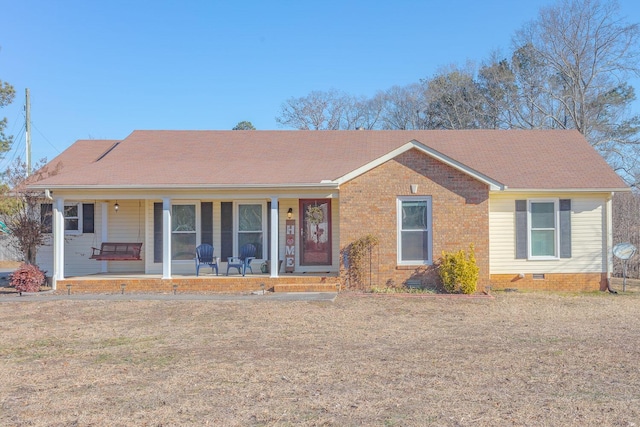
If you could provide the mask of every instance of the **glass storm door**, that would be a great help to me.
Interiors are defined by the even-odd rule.
[[[310,200],[300,200],[299,209],[300,214],[301,230],[300,236],[301,242],[301,265],[305,266],[318,265],[331,265],[332,261],[332,257],[331,250],[332,246],[331,231],[331,199],[312,199]]]

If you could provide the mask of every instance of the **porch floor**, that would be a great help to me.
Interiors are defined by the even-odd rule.
[[[174,274],[171,279],[162,279],[161,275],[146,274],[142,273],[103,273],[84,276],[69,277],[57,281],[56,286],[57,292],[71,293],[111,293],[134,292],[184,293],[195,292],[210,292],[229,293],[262,291],[281,292],[335,292],[340,287],[340,279],[337,273],[321,273],[289,274],[285,273],[276,278],[271,278],[269,274],[226,275],[200,274],[200,276]]]

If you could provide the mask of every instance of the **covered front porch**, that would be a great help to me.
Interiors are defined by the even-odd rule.
[[[40,250],[38,264],[52,275],[54,290],[82,290],[100,292],[120,292],[123,283],[128,290],[173,292],[179,290],[225,292],[287,289],[294,285],[299,289],[325,289],[327,278],[333,277],[330,289],[334,292],[340,268],[339,247],[339,227],[332,225],[332,217],[337,218],[338,201],[335,193],[279,194],[275,196],[250,192],[225,192],[198,194],[177,192],[170,197],[135,192],[127,193],[113,191],[100,194],[92,201],[88,195],[65,195],[60,192],[53,197],[48,209],[52,231],[50,243]],[[220,274],[196,276],[196,248],[203,244],[212,245]],[[226,276],[229,257],[238,257],[244,244],[257,247],[257,253],[251,264],[252,271],[242,278],[232,267],[230,276]],[[98,247],[136,247],[135,254],[128,253],[126,257],[96,257]]]

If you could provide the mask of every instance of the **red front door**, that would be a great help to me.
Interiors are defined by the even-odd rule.
[[[299,202],[300,221],[301,227],[300,233],[301,245],[301,265],[305,266],[318,265],[331,265],[332,261],[331,250],[332,246],[331,231],[331,199],[306,199]]]

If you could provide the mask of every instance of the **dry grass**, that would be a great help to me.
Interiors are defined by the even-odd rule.
[[[490,300],[341,295],[333,303],[269,301],[268,297],[247,301],[46,301],[46,297],[33,301],[0,304],[0,321],[4,328],[0,340],[0,426],[176,426],[181,425],[268,426],[526,426],[636,426],[640,417],[640,348],[638,341],[640,295],[517,293],[503,293]]]

